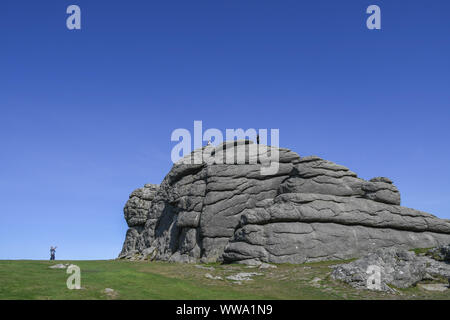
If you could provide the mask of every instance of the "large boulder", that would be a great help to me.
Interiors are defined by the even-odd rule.
[[[405,251],[395,248],[382,248],[368,254],[353,262],[335,267],[331,275],[332,278],[346,282],[356,288],[363,289],[371,289],[385,291],[393,291],[392,287],[401,288],[406,288],[416,284],[426,276],[426,262],[415,255],[414,252]],[[375,280],[375,272],[378,272],[378,280]]]
[[[433,277],[446,278],[450,278],[450,264],[431,258],[427,255],[417,255],[412,251],[408,251],[394,247],[389,248],[380,248],[368,253],[357,260],[346,264],[335,266],[331,274],[331,278],[345,282],[358,289],[367,289],[394,292],[396,288],[405,288],[416,285],[419,281],[432,279]],[[441,246],[430,251],[438,251],[445,250],[449,246]]]
[[[129,229],[120,257],[133,257],[182,262],[214,262],[218,261],[248,263],[299,263],[332,259],[346,259],[360,256],[369,249],[396,246],[404,248],[429,248],[450,242],[450,223],[427,213],[400,206],[400,193],[389,178],[379,177],[366,181],[345,167],[315,156],[302,157],[288,149],[253,144],[250,140],[226,142],[216,147],[208,146],[195,151],[175,164],[159,186],[145,187],[133,192],[124,210]]]
[[[139,188],[135,190],[130,194],[129,199],[125,205],[124,210],[124,216],[129,228],[127,231],[126,236],[121,253],[120,253],[119,257],[129,256],[133,254],[138,254],[141,250],[145,249],[143,244],[141,235],[148,217],[151,204],[159,188],[159,185],[150,184],[146,184],[143,188]]]

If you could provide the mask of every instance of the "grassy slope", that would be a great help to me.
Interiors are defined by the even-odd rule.
[[[214,271],[204,270],[188,264],[176,264],[160,262],[98,261],[58,261],[54,263],[47,261],[0,261],[0,299],[170,299],[450,299],[450,289],[443,293],[427,292],[420,288],[410,288],[395,295],[364,290],[357,290],[329,278],[330,267],[334,262],[328,262],[299,265],[279,265],[277,269],[255,270],[239,265],[213,265]],[[51,269],[47,267],[57,263],[72,263],[81,267],[81,290],[68,290],[66,286],[67,275],[65,269]],[[210,280],[205,277],[205,273],[210,273],[215,276],[220,275],[222,277],[244,271],[265,273],[255,277],[253,281],[236,284],[228,280]],[[104,288],[113,288],[118,294],[115,298],[103,293]],[[318,286],[310,281],[316,277],[322,278]]]

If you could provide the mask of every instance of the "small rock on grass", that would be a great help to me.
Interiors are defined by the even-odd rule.
[[[430,291],[434,291],[443,292],[447,290],[448,290],[448,286],[446,284],[438,283],[436,284],[418,284],[419,287],[425,290]]]
[[[214,276],[209,273],[206,273],[205,276],[206,278],[214,280],[223,280],[223,278],[219,276]]]
[[[311,284],[316,287],[320,287],[320,286],[319,282],[323,279],[316,277],[310,281]]]
[[[68,264],[57,264],[55,265],[49,266],[49,268],[56,269],[63,269],[67,268]]]
[[[254,279],[251,279],[252,276],[263,275],[262,273],[258,273],[254,272],[248,273],[242,272],[244,273],[240,273],[233,275],[225,277],[230,280],[237,281],[249,281]]]
[[[262,263],[259,267],[259,269],[269,269],[271,268],[274,269],[278,267],[275,265],[270,264],[266,263]]]
[[[115,298],[119,295],[118,294],[114,289],[110,288],[105,288],[103,291],[103,293],[107,295],[107,296],[111,298]]]

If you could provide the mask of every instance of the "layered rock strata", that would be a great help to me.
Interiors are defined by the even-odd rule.
[[[427,248],[450,243],[450,222],[420,211],[400,206],[400,193],[390,179],[383,177],[377,177],[367,181],[345,167],[315,156],[302,157],[288,149],[253,144],[246,140],[223,143],[217,147],[209,146],[197,150],[175,164],[160,185],[146,185],[132,193],[124,209],[124,215],[129,227],[120,257],[138,259],[153,259],[180,262],[197,262],[284,263],[299,263],[335,259],[346,259],[360,256],[369,250],[394,247],[408,248]],[[266,170],[270,167],[278,170]]]

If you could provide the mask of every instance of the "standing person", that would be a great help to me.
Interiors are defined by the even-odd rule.
[[[50,260],[55,260],[55,252],[57,247],[55,246],[56,247],[51,246],[50,251]]]

